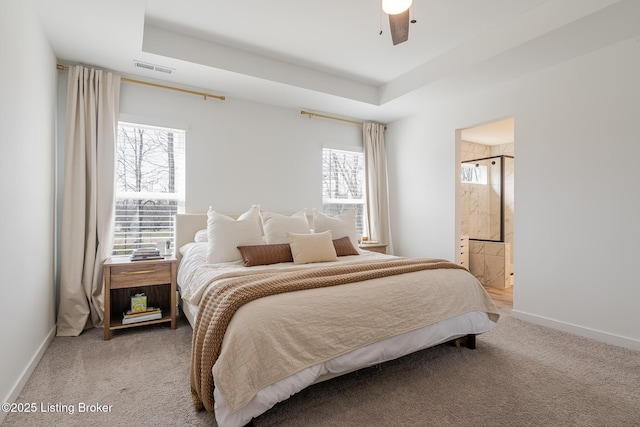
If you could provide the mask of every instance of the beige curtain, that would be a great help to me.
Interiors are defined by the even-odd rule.
[[[388,190],[387,177],[386,154],[384,139],[384,134],[385,126],[377,123],[364,123],[363,128],[363,137],[365,172],[365,177],[367,208],[366,212],[369,231],[369,236],[370,240],[379,242],[391,246],[391,238],[389,228]]]
[[[69,68],[67,100],[67,111],[64,168],[64,185],[61,241],[60,300],[57,324],[57,336],[78,336],[84,329],[102,325],[104,312],[104,303],[102,273],[102,264],[111,252],[113,225],[114,199],[114,170],[115,142],[119,110],[120,77],[111,73],[76,66]]]

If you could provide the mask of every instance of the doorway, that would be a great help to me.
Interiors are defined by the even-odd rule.
[[[514,120],[512,117],[462,129],[457,132],[460,155],[459,172],[461,177],[457,195],[459,205],[461,242],[468,242],[468,268],[486,288],[506,294],[511,293],[514,285],[513,259],[514,223],[515,141]]]

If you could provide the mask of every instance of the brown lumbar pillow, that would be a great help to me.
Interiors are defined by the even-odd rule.
[[[293,258],[290,245],[286,243],[282,244],[273,244],[255,245],[239,246],[237,247],[241,254],[245,266],[250,266],[265,265],[286,262],[292,262]]]
[[[341,238],[333,240],[333,244],[336,251],[337,256],[359,255],[359,253],[354,247],[351,242],[350,236],[345,236]]]

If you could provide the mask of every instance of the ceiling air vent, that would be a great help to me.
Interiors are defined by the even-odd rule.
[[[170,68],[158,66],[154,66],[154,70],[160,72],[162,72],[168,74],[172,74],[172,73],[174,70]]]
[[[160,72],[167,74],[172,74],[174,71],[174,69],[154,64],[147,63],[135,60],[134,61],[134,67]]]

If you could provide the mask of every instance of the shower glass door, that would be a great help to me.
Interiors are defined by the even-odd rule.
[[[470,239],[504,242],[504,229],[503,225],[504,209],[503,189],[504,185],[503,172],[504,161],[503,156],[492,157],[467,161],[463,162],[461,167],[462,203],[462,220],[467,222],[464,227],[467,231]]]

